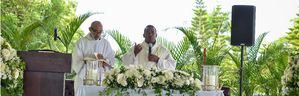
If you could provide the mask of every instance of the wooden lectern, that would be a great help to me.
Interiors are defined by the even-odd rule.
[[[19,51],[18,54],[25,62],[26,66],[24,74],[24,96],[64,96],[64,73],[69,72],[70,74],[71,70],[71,54],[67,54],[50,51]]]

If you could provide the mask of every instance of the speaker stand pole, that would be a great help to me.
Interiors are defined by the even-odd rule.
[[[241,44],[241,59],[240,70],[240,74],[239,72],[240,78],[239,76],[240,79],[239,84],[240,82],[240,87],[239,85],[240,89],[239,87],[240,95],[238,96],[242,96],[242,93],[243,89],[242,91],[243,87],[242,88],[243,80],[243,66],[244,56],[243,58],[244,52],[244,44]]]

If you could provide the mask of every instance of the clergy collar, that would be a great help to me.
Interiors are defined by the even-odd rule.
[[[146,44],[150,44],[148,42],[144,41]],[[151,44],[155,45],[156,44],[156,40],[154,43]]]
[[[87,39],[90,40],[96,40],[94,38],[93,38],[91,33],[88,33],[86,36]],[[101,37],[98,39],[97,40],[101,40]]]
[[[148,48],[149,44],[147,42],[143,41],[143,44],[147,46]],[[153,43],[153,48],[157,45],[159,44],[155,43],[157,42]]]

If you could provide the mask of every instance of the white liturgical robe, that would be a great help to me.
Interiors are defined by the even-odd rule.
[[[93,38],[92,38],[90,33],[84,37],[79,40],[76,44],[72,54],[72,71],[73,69],[76,73],[77,74],[74,81],[74,85],[75,93],[78,87],[78,86],[83,85],[83,79],[85,75],[86,71],[86,64],[84,64],[84,60],[85,60],[88,58],[95,58],[95,57],[94,53],[98,53],[102,54],[104,59],[106,59],[107,62],[108,60],[109,65],[113,66],[114,62],[114,58],[115,54],[110,44],[106,39],[102,38],[100,40],[96,40]]]
[[[157,43],[153,45],[151,49],[152,49],[151,53],[159,57],[159,59],[157,63],[156,62],[148,61],[149,46],[150,45],[145,42],[143,42],[142,44],[141,42],[142,49],[135,57],[134,51],[134,47],[131,48],[122,58],[122,60],[125,65],[125,66],[129,66],[133,65],[136,66],[140,66],[148,69],[155,68],[155,69],[157,68],[158,70],[167,69],[175,70],[176,66],[176,62],[175,61],[172,57],[170,53],[167,49],[162,46],[158,44]]]

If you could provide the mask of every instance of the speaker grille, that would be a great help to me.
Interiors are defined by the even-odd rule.
[[[246,46],[251,46],[254,44],[255,34],[255,10],[256,10],[255,6],[247,5],[234,5],[232,8],[232,22],[231,31],[232,29],[231,36],[231,45],[239,46],[243,44]]]

